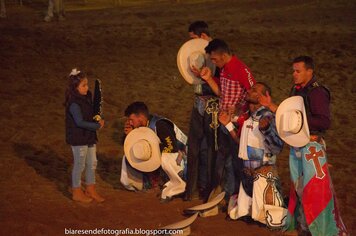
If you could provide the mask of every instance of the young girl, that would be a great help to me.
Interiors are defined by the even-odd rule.
[[[88,87],[88,80],[85,74],[75,69],[73,69],[69,76],[69,81],[67,90],[65,95],[66,127],[66,142],[71,145],[74,158],[74,164],[72,172],[72,176],[73,200],[81,202],[88,203],[93,199],[99,202],[103,202],[105,200],[95,191],[95,171],[97,163],[96,152],[96,146],[97,138],[96,131],[104,126],[104,120],[100,120],[98,123],[93,121],[93,112],[92,95]],[[86,192],[84,194],[81,187],[81,176],[84,169],[85,169]]]

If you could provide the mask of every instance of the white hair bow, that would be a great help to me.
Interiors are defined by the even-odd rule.
[[[75,69],[72,69],[71,74],[70,72],[69,76],[74,76],[78,75],[81,71],[77,70],[77,68],[73,68]]]

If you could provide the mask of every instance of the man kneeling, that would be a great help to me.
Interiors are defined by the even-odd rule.
[[[278,174],[275,165],[276,159],[276,155],[280,153],[283,147],[283,142],[278,135],[275,125],[275,116],[271,111],[260,104],[258,99],[262,94],[266,95],[267,91],[271,95],[271,89],[265,84],[261,82],[257,82],[248,92],[245,99],[249,104],[250,117],[243,122],[240,139],[234,138],[239,144],[239,149],[238,158],[243,159],[243,170],[241,174],[242,178],[238,193],[230,198],[228,213],[231,219],[240,219],[252,223],[254,221],[264,224],[273,229],[280,229],[284,224],[285,218],[287,211],[280,191]],[[229,129],[232,136],[236,138],[236,131],[231,123],[229,123],[230,119],[227,115],[222,113],[218,119]]]
[[[147,189],[157,184],[157,176],[161,168],[169,179],[163,186],[161,197],[162,202],[171,200],[173,196],[179,195],[185,191],[186,184],[183,177],[185,162],[185,153],[187,138],[183,132],[171,121],[165,118],[155,115],[150,115],[147,106],[142,102],[134,102],[127,107],[125,111],[125,115],[127,119],[124,130],[126,135],[124,147],[125,155],[122,162],[121,181],[125,188],[132,191]]]

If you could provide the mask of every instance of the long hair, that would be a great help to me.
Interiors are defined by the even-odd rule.
[[[79,92],[78,92],[77,88],[82,80],[86,78],[86,74],[82,72],[81,72],[76,75],[70,75],[68,79],[68,86],[65,93],[65,100],[63,104],[66,108],[67,106],[68,108],[70,101],[73,97],[80,96]]]

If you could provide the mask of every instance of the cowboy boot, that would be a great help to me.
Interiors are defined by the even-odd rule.
[[[104,201],[105,199],[99,195],[96,191],[95,186],[94,184],[90,185],[87,185],[86,190],[86,195],[92,198],[98,202],[99,202],[99,203]]]
[[[73,188],[72,191],[73,196],[72,197],[73,200],[76,201],[84,203],[90,203],[93,199],[85,195],[80,187],[76,188]]]

